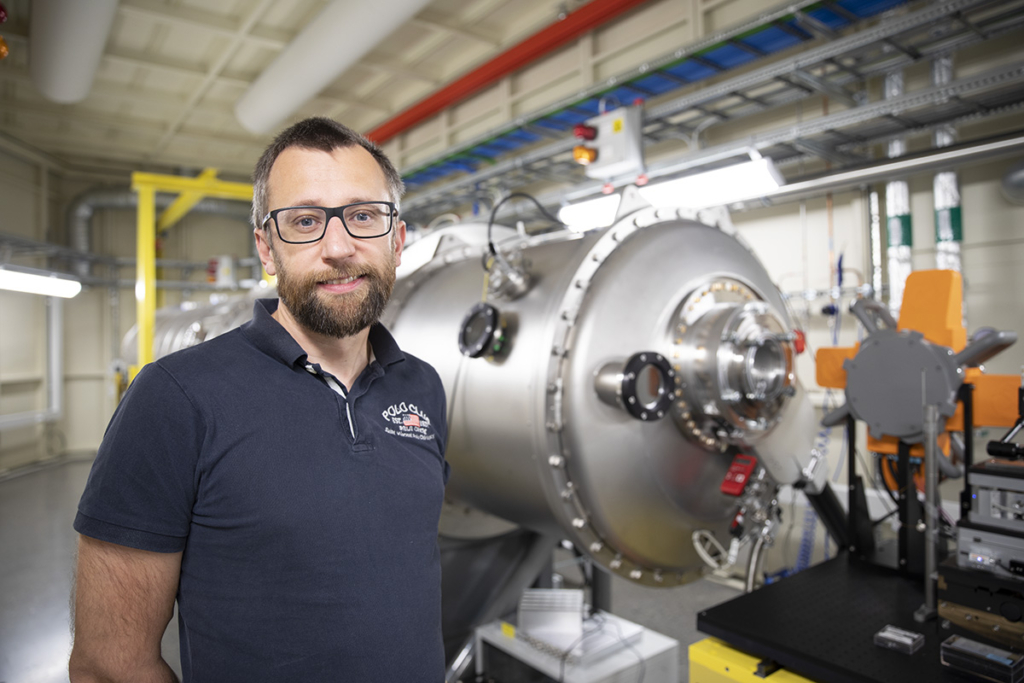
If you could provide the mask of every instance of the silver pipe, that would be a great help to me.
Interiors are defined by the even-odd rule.
[[[881,229],[881,217],[879,196],[877,190],[871,190],[868,197],[868,201],[870,226],[869,230],[871,283],[874,299],[881,300],[882,295],[883,281]]]
[[[936,266],[940,269],[962,272],[962,219],[961,198],[958,175],[955,170],[946,169],[938,172],[933,179],[933,201],[935,228]],[[953,80],[953,58],[951,53],[934,58],[932,62],[932,86],[945,86]],[[957,136],[955,127],[951,125],[937,127],[933,134],[933,143],[935,148],[944,148],[955,144]],[[966,282],[962,289],[962,322],[966,328],[967,322],[966,299]]]
[[[47,297],[47,369],[46,386],[47,406],[44,410],[30,411],[0,416],[0,431],[25,427],[47,422],[59,421],[63,416],[63,300],[57,297]]]
[[[204,282],[157,280],[156,285],[157,290],[162,289],[181,291],[186,290],[217,291],[249,291],[238,285],[229,287],[219,286],[214,283]],[[136,286],[136,280],[120,279],[115,281],[120,289],[127,289],[134,290]],[[94,279],[83,280],[83,284],[102,285],[109,285],[112,281],[108,280]]]
[[[749,593],[753,592],[757,573],[765,543],[764,537],[759,535],[753,546],[748,562],[747,571],[745,581],[745,592]]]
[[[108,286],[108,302],[110,310],[111,352],[110,359],[117,359],[120,354],[120,340],[122,336],[120,328],[120,291],[118,287],[114,286]]]
[[[121,189],[93,188],[78,195],[69,206],[67,214],[67,231],[73,247],[79,251],[87,253],[91,251],[91,238],[90,223],[95,211],[101,209],[135,209],[137,205],[137,196],[134,191]],[[251,209],[250,205],[243,202],[213,198],[205,198],[194,206],[191,211],[196,212],[221,215],[243,221],[249,225]],[[155,198],[156,209],[164,209],[176,199],[176,195],[163,193],[158,193]],[[82,260],[75,264],[76,273],[80,276],[86,276],[90,274],[89,262]]]
[[[63,414],[63,300],[57,297],[47,297],[47,355],[48,377],[48,411],[51,421],[59,420]]]
[[[889,308],[894,316],[898,316],[901,307],[905,282],[912,270],[912,253],[913,240],[909,185],[906,180],[890,180],[886,185],[886,223],[888,242],[887,258],[889,290]],[[904,83],[902,69],[886,74],[884,81],[884,99],[888,100],[897,99],[904,94]],[[907,150],[906,137],[900,136],[889,141],[887,152],[889,158],[905,157]]]
[[[1024,152],[1024,134],[1018,134],[1011,137],[973,144],[965,144],[883,162],[862,168],[839,172],[811,179],[789,183],[766,196],[773,205],[820,195],[825,193],[886,180],[893,176],[909,176],[950,166],[983,161]],[[764,204],[751,202],[749,208]]]
[[[460,681],[472,662],[474,657],[475,643],[476,638],[475,633],[468,638],[463,646],[446,671],[445,678],[445,683],[456,683]]]
[[[925,484],[925,580],[925,602],[914,614],[915,621],[922,622],[935,618],[936,612],[936,577],[938,542],[938,464],[939,450],[937,445],[938,425],[938,407],[934,405],[925,405],[924,410]]]
[[[40,411],[32,411],[0,416],[0,432],[34,425],[54,421],[48,410],[42,410]]]
[[[1024,153],[1024,134],[1017,133],[925,152],[870,164],[862,167],[790,182],[756,200],[740,201],[729,208],[738,211],[761,208],[767,204],[778,205],[822,196],[827,193],[840,191],[886,181],[895,176],[910,176],[951,167],[991,160]],[[1024,163],[1012,169],[1003,180],[1003,192],[1011,201],[1024,204]],[[537,199],[545,206],[556,208],[567,194],[560,192],[540,194]],[[573,200],[599,196],[600,185],[588,184],[572,195]]]

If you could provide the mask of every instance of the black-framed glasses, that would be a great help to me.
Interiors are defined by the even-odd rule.
[[[280,238],[284,242],[296,244],[312,243],[321,240],[325,234],[327,225],[333,216],[339,217],[348,234],[357,239],[370,239],[387,235],[391,230],[398,212],[393,202],[358,202],[333,208],[314,206],[285,207],[270,211],[263,219],[262,224],[265,228],[268,221],[273,220]]]

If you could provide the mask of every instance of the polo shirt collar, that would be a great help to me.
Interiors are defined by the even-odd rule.
[[[262,298],[255,301],[252,320],[244,324],[241,328],[242,333],[259,349],[290,366],[297,364],[304,366],[308,355],[295,340],[272,315],[277,309],[280,300],[273,298]],[[375,358],[383,367],[404,360],[405,356],[392,336],[384,326],[378,323],[370,328],[369,339]]]

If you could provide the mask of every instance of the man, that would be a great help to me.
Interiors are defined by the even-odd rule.
[[[446,439],[444,391],[434,369],[402,351],[377,320],[390,296],[405,237],[405,224],[396,217],[403,183],[391,163],[372,143],[330,119],[314,118],[285,130],[264,153],[254,172],[255,239],[266,271],[277,276],[280,300],[258,300],[252,321],[236,330],[148,365],[130,387],[109,425],[74,521],[80,536],[74,618],[75,640],[70,662],[71,681],[174,681],[174,674],[160,655],[160,640],[177,597],[182,670],[185,681],[383,681],[399,683],[442,680],[444,667],[440,620],[440,568],[436,533],[448,468],[443,456]]]

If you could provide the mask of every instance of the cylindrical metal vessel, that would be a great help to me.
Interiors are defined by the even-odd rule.
[[[781,297],[756,257],[730,234],[665,211],[648,209],[632,215],[606,230],[508,242],[502,250],[521,262],[530,283],[525,293],[513,299],[488,299],[501,316],[503,335],[498,353],[472,359],[459,351],[460,322],[486,291],[484,226],[460,226],[430,245],[413,245],[406,258],[421,248],[437,248],[432,261],[400,280],[384,320],[403,349],[429,361],[438,371],[448,392],[450,433],[447,457],[452,466],[448,498],[520,525],[566,537],[609,569],[641,583],[670,585],[692,578],[702,565],[690,539],[696,530],[712,531],[725,545],[738,500],[719,491],[736,446],[751,446],[777,429],[793,429],[782,417],[804,403],[792,374],[791,328]],[[441,531],[473,535],[473,514],[457,504],[447,507]],[[629,385],[650,411],[630,412],[615,388]],[[801,475],[795,458],[768,471],[785,484]],[[477,514],[479,535],[500,532],[502,527]],[[744,345],[736,339],[752,330],[757,338]],[[807,431],[806,450],[813,435],[813,414]],[[668,372],[658,370],[656,356],[664,359]],[[723,413],[723,396],[736,415]],[[757,395],[752,383],[773,395]]]

